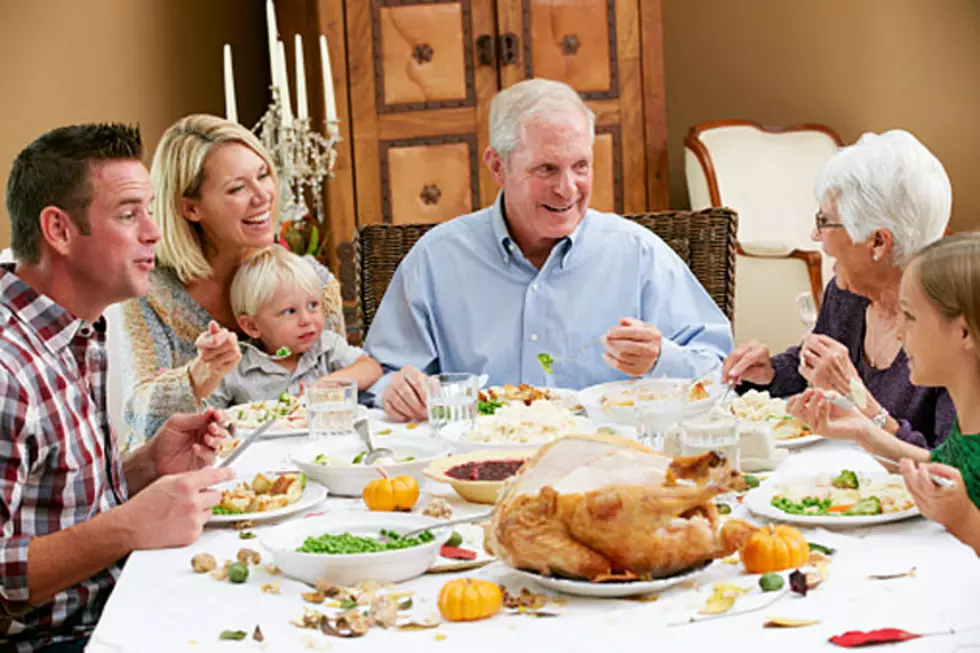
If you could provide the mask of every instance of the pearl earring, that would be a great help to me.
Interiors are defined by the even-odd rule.
[[[879,253],[878,255],[877,253],[873,255],[873,261],[877,262],[880,258]]]

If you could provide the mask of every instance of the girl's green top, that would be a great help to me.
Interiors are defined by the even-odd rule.
[[[963,477],[968,495],[974,504],[980,507],[980,435],[963,435],[960,431],[958,420],[954,420],[949,436],[931,454],[932,461],[948,465],[957,468]]]

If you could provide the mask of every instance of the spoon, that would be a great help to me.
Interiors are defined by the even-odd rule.
[[[394,458],[395,454],[391,449],[383,447],[379,448],[374,448],[371,437],[367,418],[362,418],[355,421],[353,427],[368,449],[368,453],[364,457],[362,461],[364,465],[371,465],[379,459],[383,457],[389,457]]]
[[[584,352],[595,345],[599,344],[603,341],[603,337],[601,336],[586,344],[574,353],[570,355],[562,357],[555,357],[548,353],[541,353],[537,355],[537,359],[544,372],[549,375],[553,374],[552,366],[557,362],[567,362],[576,358]]]
[[[424,532],[440,529],[447,527],[487,519],[492,516],[492,512],[487,512],[447,521],[437,524],[413,530],[401,535],[401,539],[405,539],[417,536]]]

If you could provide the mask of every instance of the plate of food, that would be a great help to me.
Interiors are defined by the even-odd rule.
[[[328,493],[324,486],[314,481],[310,481],[302,472],[283,472],[257,473],[250,482],[236,481],[217,485],[215,488],[221,491],[221,498],[218,504],[212,507],[211,523],[233,523],[241,520],[264,521],[273,519],[311,508],[324,499]]]
[[[224,410],[237,431],[247,434],[266,422],[272,420],[276,422],[262,437],[284,437],[307,434],[308,430],[307,413],[303,399],[284,391],[277,399],[250,402],[233,406]]]
[[[767,391],[750,390],[740,396],[734,397],[723,409],[729,412],[741,421],[769,425],[772,429],[774,445],[789,449],[803,447],[824,439],[822,436],[812,433],[804,423],[786,412],[786,399],[772,398]]]
[[[558,388],[547,388],[524,384],[515,385],[507,384],[501,386],[491,386],[479,392],[478,397],[478,410],[480,415],[493,415],[497,408],[516,402],[527,405],[541,401],[551,402],[565,407],[574,412],[582,410],[574,390]]]
[[[902,520],[919,515],[918,511],[900,475],[880,473],[866,474],[843,468],[840,472],[769,480],[748,494],[744,502],[753,513],[766,518],[808,526],[851,527],[874,525]]]
[[[393,451],[394,457],[383,457],[370,466],[362,463],[367,452],[362,443],[350,441],[334,443],[329,440],[306,443],[291,450],[289,455],[292,462],[310,477],[326,486],[332,495],[343,496],[359,496],[367,483],[381,477],[379,468],[392,477],[404,475],[414,476],[420,484],[423,479],[423,470],[433,461],[450,453],[452,447],[442,439],[405,436],[393,436],[384,439],[383,446]]]
[[[439,435],[450,442],[457,454],[489,449],[535,449],[541,445],[571,434],[586,434],[600,432],[628,434],[628,430],[610,425],[603,426],[587,418],[576,415],[567,408],[551,402],[535,402],[528,405],[518,402],[497,407],[493,415],[482,415],[476,418],[472,424],[465,422],[452,423],[440,429]]]
[[[440,548],[440,555],[432,566],[428,569],[428,573],[434,573],[455,572],[478,568],[493,562],[496,558],[487,553],[483,547],[484,531],[481,526],[474,524],[460,524],[455,526],[449,538]]]
[[[579,391],[578,398],[590,419],[632,425],[636,423],[636,413],[634,389],[639,384],[655,384],[663,386],[665,396],[683,396],[688,402],[685,414],[687,417],[706,413],[718,400],[724,392],[725,386],[710,379],[704,379],[692,384],[692,380],[672,378],[638,379],[600,384]]]

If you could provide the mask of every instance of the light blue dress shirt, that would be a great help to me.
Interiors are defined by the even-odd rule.
[[[520,383],[576,389],[629,377],[604,363],[601,343],[571,361],[555,363],[553,378],[548,380],[536,357],[545,352],[557,357],[569,356],[628,316],[655,325],[663,334],[662,354],[650,375],[688,378],[706,372],[733,348],[730,323],[677,254],[654,233],[615,214],[589,210],[575,231],[556,245],[540,270],[528,261],[509,234],[503,214],[501,193],[491,207],[442,223],[426,233],[401,262],[375,316],[365,342],[365,349],[382,364],[385,374],[371,389],[378,405],[392,373],[410,363],[426,373],[449,372],[487,373],[491,384]]]

